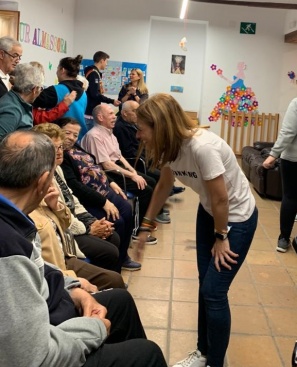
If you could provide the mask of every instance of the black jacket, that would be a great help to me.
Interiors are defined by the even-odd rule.
[[[35,101],[34,100],[33,107],[36,108],[38,107],[43,108],[50,109],[56,106],[58,102],[58,98],[56,90],[54,86],[51,86],[47,88],[43,90],[43,91]],[[64,84],[69,89],[69,93],[73,91],[77,91],[76,101],[80,99],[84,91],[82,82],[78,80],[66,80],[59,83],[60,84]]]
[[[89,83],[89,84],[87,91],[86,90],[88,101],[86,112],[87,115],[92,115],[92,112],[94,108],[98,105],[102,103],[112,104],[114,103],[114,99],[109,98],[100,93],[100,87],[99,82],[102,77],[102,73],[99,70],[95,65],[91,65],[93,66],[89,66],[84,69],[84,73]]]
[[[9,91],[8,90],[6,86],[3,82],[1,78],[0,79],[0,98],[5,94]]]

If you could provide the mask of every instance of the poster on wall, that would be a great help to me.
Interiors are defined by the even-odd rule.
[[[174,74],[185,74],[185,68],[186,56],[182,55],[172,55],[171,62],[171,73]]]
[[[109,60],[106,68],[102,74],[102,78],[105,94],[114,95],[118,95],[119,92],[123,84],[129,83],[129,76],[132,69],[141,69],[143,73],[144,77],[144,81],[146,82],[146,74],[147,66],[146,64],[125,62],[115,61],[111,61]],[[83,59],[80,68],[80,74],[84,75],[83,71],[85,67],[95,64],[92,59]]]

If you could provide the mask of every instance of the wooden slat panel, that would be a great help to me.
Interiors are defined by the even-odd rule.
[[[234,113],[228,112],[228,119],[225,119],[225,116],[222,116],[221,129],[221,136],[231,147],[235,154],[240,155],[244,146],[251,145],[256,141],[262,141],[273,142],[276,140],[278,132],[279,114],[264,114],[266,113],[259,114],[236,112]],[[247,120],[247,125],[244,124]]]

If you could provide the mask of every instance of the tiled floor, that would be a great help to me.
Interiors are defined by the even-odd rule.
[[[252,245],[246,260],[230,289],[229,298],[232,311],[232,333],[227,355],[228,367],[290,367],[292,350],[297,333],[297,255],[292,249],[284,254],[275,251],[276,239],[279,233],[279,214],[280,202],[261,198],[255,193],[259,214],[259,223]],[[195,245],[195,219],[199,197],[188,188],[183,194],[177,195],[175,201],[169,201],[172,223],[165,225],[158,225],[158,244],[146,247],[142,270],[137,272],[124,272],[123,276],[129,285],[129,290],[135,299],[148,337],[159,344],[170,366],[187,355],[196,345],[197,313],[197,275]],[[297,236],[297,225],[292,233]]]

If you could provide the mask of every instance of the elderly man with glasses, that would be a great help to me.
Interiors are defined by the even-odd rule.
[[[16,67],[19,63],[21,59],[22,55],[22,48],[21,43],[14,39],[10,37],[1,37],[0,40],[0,98],[5,94],[11,89],[11,85],[9,81],[10,77],[9,74],[14,71]]]
[[[0,139],[11,132],[18,130],[26,130],[31,129],[33,125],[32,104],[39,95],[43,89],[44,76],[40,69],[29,64],[23,63],[25,64],[19,64],[15,69],[15,74],[14,85],[12,89],[2,97],[0,99]]]

